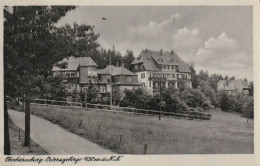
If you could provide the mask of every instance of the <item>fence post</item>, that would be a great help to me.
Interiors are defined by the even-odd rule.
[[[144,144],[144,153],[146,156],[147,150],[147,144]]]
[[[45,98],[45,107],[47,104],[47,100]]]
[[[81,127],[82,121],[81,119],[79,126],[80,127]]]
[[[122,135],[120,135],[119,142],[119,148],[121,143],[122,137]]]
[[[19,142],[20,140],[20,128],[19,130]]]
[[[99,139],[99,135],[100,129],[101,126],[99,125],[96,137],[97,141]]]

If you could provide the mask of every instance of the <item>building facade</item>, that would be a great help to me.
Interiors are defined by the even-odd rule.
[[[224,90],[226,93],[231,94],[235,94],[240,93],[249,94],[249,90],[250,88],[248,84],[244,81],[242,79],[239,79],[235,80],[220,80],[217,84],[217,90],[219,91]]]
[[[53,76],[64,76],[64,81],[63,81],[66,85],[66,89],[69,93],[73,93],[86,92],[90,83],[98,90],[100,97],[105,98],[109,97],[111,90],[111,82],[112,84],[112,89],[116,88],[122,91],[125,89],[132,89],[136,87],[140,87],[141,83],[138,83],[137,74],[130,71],[123,66],[116,66],[110,65],[103,69],[97,69],[97,64],[89,57],[82,57],[76,58],[70,57],[69,59],[65,59],[59,63],[67,62],[67,68],[62,68],[54,66],[52,70]]]
[[[189,68],[189,65],[184,62],[174,51],[169,52],[157,51],[151,51],[146,49],[140,53],[137,57],[131,64],[131,71],[137,74],[138,78],[138,82],[140,82],[142,86],[146,88],[151,95],[159,91],[160,83],[161,81],[161,86],[166,88],[171,87],[175,87],[176,89],[181,86],[192,87],[191,82],[191,72]]]
[[[70,57],[69,59],[65,59],[59,63],[67,62],[67,66],[66,68],[62,68],[55,66],[54,66],[52,70],[53,76],[63,76],[64,78],[64,82],[66,85],[66,90],[70,93],[78,92],[82,91],[84,92],[86,91],[89,84],[92,83],[96,85],[97,85],[98,81],[97,68],[97,64],[89,57],[82,57],[76,58]]]

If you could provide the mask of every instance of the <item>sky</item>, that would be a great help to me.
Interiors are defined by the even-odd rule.
[[[58,22],[57,26],[61,26],[74,23],[91,25],[95,26],[95,32],[100,35],[98,41],[103,48],[108,49],[114,46],[116,50],[120,51],[123,56],[127,50],[132,50],[137,57],[141,51],[146,49],[157,51],[161,50],[166,51],[174,50],[184,61],[190,64],[193,63],[197,72],[200,70],[207,70],[210,74],[215,73],[224,76],[235,76],[237,80],[246,78],[251,82],[253,79],[253,9],[249,6],[193,6],[123,6],[81,6],[69,12]],[[107,20],[101,20],[104,16]]]

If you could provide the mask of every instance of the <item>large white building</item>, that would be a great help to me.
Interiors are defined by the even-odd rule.
[[[144,87],[152,94],[159,91],[159,84],[161,80],[161,85],[167,88],[171,86],[175,87],[177,89],[179,86],[183,85],[187,87],[192,87],[191,82],[191,72],[189,68],[189,65],[184,62],[174,51],[169,52],[157,51],[152,51],[145,49],[147,50],[143,50],[131,64],[131,70],[138,75],[138,80],[142,85]]]

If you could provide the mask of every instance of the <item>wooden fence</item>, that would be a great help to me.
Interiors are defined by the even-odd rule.
[[[194,111],[176,112],[169,112],[152,110],[140,109],[129,107],[123,107],[106,105],[98,104],[86,103],[86,105],[85,109],[105,110],[109,111],[125,113],[135,115],[157,116],[162,115],[160,116],[167,117],[172,117],[186,119],[192,120],[193,119],[209,120],[212,116],[208,113]],[[48,106],[48,105],[72,108],[82,108],[82,103],[78,102],[61,101],[55,100],[37,99],[33,99],[33,102],[30,104],[34,104]]]

